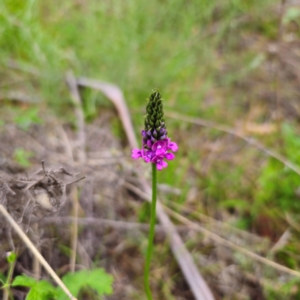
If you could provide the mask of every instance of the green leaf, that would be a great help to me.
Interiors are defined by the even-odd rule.
[[[32,287],[36,284],[36,280],[33,278],[29,277],[25,275],[20,275],[16,277],[12,283],[12,286],[17,286]]]
[[[93,270],[83,270],[73,273],[69,273],[64,276],[62,280],[71,292],[73,296],[77,297],[81,288],[85,287],[89,287],[93,289],[100,295],[108,295],[112,293],[112,289],[113,277],[105,272],[105,270],[101,269],[95,269]],[[61,300],[67,299],[65,294],[60,288],[58,295],[58,299]]]
[[[37,282],[34,278],[29,277],[25,275],[20,275],[15,278],[12,284],[12,286],[20,286],[27,287],[31,288],[26,298],[26,300],[48,300],[53,299],[57,292],[56,288],[49,283],[48,281],[42,280]]]
[[[26,300],[47,300],[54,299],[55,295],[56,295],[57,291],[48,281],[42,280],[38,282],[30,289],[30,290],[26,298]]]

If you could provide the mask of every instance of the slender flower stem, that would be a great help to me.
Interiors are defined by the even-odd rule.
[[[153,300],[150,288],[149,279],[150,266],[152,253],[153,251],[153,243],[155,230],[156,216],[156,208],[157,180],[157,175],[156,164],[152,163],[152,194],[151,211],[150,224],[150,228],[148,240],[148,245],[146,258],[144,274],[144,281],[145,289],[148,300]]]

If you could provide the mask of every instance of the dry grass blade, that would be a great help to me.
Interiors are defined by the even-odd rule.
[[[89,217],[83,218],[78,218],[78,223],[82,225],[108,226],[109,227],[122,230],[144,230],[149,231],[149,224],[143,223],[137,223],[124,221],[120,221],[108,219]],[[39,222],[48,224],[50,223],[56,226],[59,226],[64,223],[70,223],[74,221],[74,217],[69,217],[65,216],[63,217],[48,217],[44,218]],[[190,228],[187,226],[176,226],[176,231],[186,232]],[[165,227],[161,225],[156,225],[155,230],[158,232],[165,232]]]
[[[138,147],[138,145],[133,128],[128,109],[126,105],[124,97],[122,91],[115,85],[107,83],[101,81],[93,80],[85,78],[77,78],[77,84],[81,86],[88,87],[101,91],[109,100],[113,102],[119,114],[121,120],[130,145],[134,148]]]
[[[78,158],[79,163],[84,164],[86,160],[86,155],[85,150],[86,144],[85,129],[84,114],[82,108],[82,103],[76,80],[73,73],[69,71],[66,76],[66,80],[69,87],[73,102],[75,106],[75,114],[77,118],[78,128],[78,141],[79,145]],[[71,273],[75,271],[76,258],[78,241],[78,218],[79,210],[78,191],[77,187],[73,186],[71,193],[71,197],[73,205],[73,212],[74,220],[72,228],[72,250],[70,258]],[[74,162],[74,157],[70,157]]]
[[[196,217],[202,222],[206,223],[206,227],[209,227],[213,231],[217,232],[221,232],[226,235],[226,233],[234,234],[234,236],[241,236],[243,240],[247,241],[251,241],[252,244],[260,246],[260,249],[264,249],[266,252],[270,247],[271,245],[269,240],[252,233],[235,227],[229,224],[215,219],[204,214],[186,207],[184,205],[180,205],[173,201],[167,201],[168,206],[170,206],[176,210],[178,210],[183,213],[192,214]]]

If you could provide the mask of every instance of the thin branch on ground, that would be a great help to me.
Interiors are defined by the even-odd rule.
[[[108,226],[115,229],[124,230],[138,230],[149,231],[149,223],[139,223],[123,221],[90,217],[86,217],[84,218],[78,218],[78,224],[83,225]],[[61,224],[74,222],[75,217],[62,216],[64,217],[47,217],[40,220],[39,219],[39,223],[44,223],[48,224],[50,223],[59,227]],[[189,226],[176,226],[176,230],[181,232],[185,232],[189,230]],[[165,232],[165,228],[161,225],[157,224],[155,228],[155,231],[163,233]],[[35,220],[32,221],[35,222]]]

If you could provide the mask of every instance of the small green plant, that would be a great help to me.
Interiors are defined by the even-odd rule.
[[[54,297],[56,297],[57,291],[55,287],[47,281],[45,280],[37,281],[33,278],[29,277],[25,275],[20,275],[15,278],[12,284],[13,287],[19,286],[26,287],[30,288],[30,289],[26,297],[26,300],[36,300],[38,299],[43,300],[58,299]]]
[[[73,273],[68,273],[61,279],[75,297],[79,295],[81,290],[91,289],[96,292],[99,297],[106,295],[110,295],[113,291],[112,286],[113,280],[112,276],[106,273],[105,270],[99,268],[92,270],[83,270]],[[67,299],[65,292],[59,288],[54,287],[52,284],[45,280],[38,281],[33,278],[29,277],[25,275],[21,275],[16,277],[11,286],[19,286],[26,287],[30,288],[30,289],[25,300],[63,300]]]
[[[40,124],[44,121],[38,116],[39,108],[35,107],[34,107],[23,110],[21,110],[18,114],[14,119],[14,120],[18,126],[24,130],[28,130],[31,125],[34,124]]]
[[[62,279],[62,280],[74,296],[78,296],[81,289],[87,288],[96,291],[99,296],[108,295],[112,294],[113,288],[112,290],[113,277],[105,272],[105,270],[101,269],[96,269],[92,270],[83,270],[73,273],[67,273]],[[60,289],[58,292],[58,300],[62,300],[65,299],[65,293]]]
[[[25,168],[30,166],[31,164],[29,160],[33,155],[33,153],[29,151],[27,151],[22,148],[16,148],[13,154],[13,157],[14,159],[20,166],[25,167]]]
[[[0,279],[0,283],[1,281],[3,284],[2,288],[4,289],[4,295],[3,299],[8,299],[10,296],[10,284],[12,277],[15,264],[17,257],[16,253],[12,252],[9,252],[7,255],[7,261],[9,264],[9,269],[8,274],[6,278]]]

